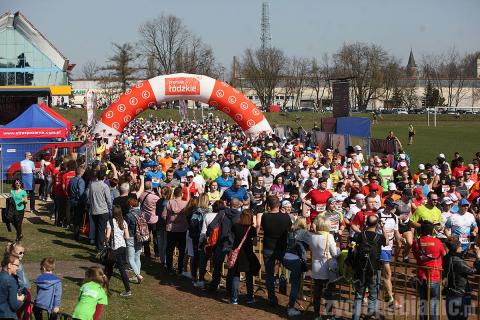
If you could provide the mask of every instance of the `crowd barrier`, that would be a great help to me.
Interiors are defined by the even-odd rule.
[[[416,272],[418,268],[417,264],[393,261],[390,263],[392,272],[392,284],[394,297],[400,303],[401,307],[396,309],[389,307],[386,298],[386,292],[382,280],[380,280],[378,294],[378,309],[381,315],[386,319],[396,320],[401,319],[405,320],[420,319],[420,298],[418,292],[418,284]],[[338,318],[350,319],[352,315],[354,297],[355,293],[352,279],[346,279],[340,276],[334,284],[334,294],[333,309],[334,315]],[[298,296],[296,307],[303,311],[313,311],[313,280],[310,275],[311,265],[311,257],[310,256],[308,262],[309,268],[302,280]],[[266,298],[267,291],[264,278],[264,267],[262,251],[263,239],[259,235],[254,251],[261,264],[262,268],[258,276],[254,278],[254,290],[255,296],[262,292]],[[480,275],[473,275],[470,280],[472,286],[470,312],[469,319],[475,319],[480,320],[480,299],[477,298],[480,291]],[[443,282],[440,282],[440,298],[438,308],[439,312],[437,319],[447,319]],[[285,274],[288,282],[288,270],[278,264],[276,270],[277,275]],[[427,295],[427,319],[430,320],[430,286],[428,286]],[[222,279],[221,284],[225,285],[228,270],[224,264],[222,270]],[[423,267],[426,270],[428,279],[433,268]],[[209,268],[207,265],[207,273],[211,275],[212,271],[212,262]],[[361,309],[363,310],[362,314],[366,314],[365,302]],[[443,270],[440,270],[442,278],[443,280]],[[276,286],[277,294],[281,294]],[[290,291],[288,287],[287,294],[287,298]],[[365,293],[365,300],[369,294]]]

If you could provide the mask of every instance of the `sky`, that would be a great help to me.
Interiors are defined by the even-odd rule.
[[[378,44],[406,64],[411,47],[418,63],[423,55],[442,53],[454,47],[461,53],[480,51],[480,20],[478,16],[480,9],[480,0],[330,0],[269,0],[272,45],[283,50],[287,55],[307,58],[320,57],[325,53],[334,53],[345,43],[352,43],[357,41]],[[20,11],[76,66],[73,76],[80,76],[82,64],[90,60],[102,65],[111,54],[111,43],[136,42],[140,39],[138,29],[141,24],[162,14],[172,14],[179,17],[192,32],[212,47],[218,60],[229,70],[234,56],[241,56],[246,48],[260,47],[260,29],[262,1],[248,0],[235,1],[225,0],[176,0],[172,1],[156,0],[0,0],[0,13]]]

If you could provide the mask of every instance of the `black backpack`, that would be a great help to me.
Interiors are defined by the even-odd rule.
[[[375,266],[377,265],[376,261],[378,260],[378,251],[377,240],[379,235],[375,233],[375,237],[371,240],[368,239],[365,232],[361,232],[362,241],[356,248],[354,254],[354,259],[353,264],[354,268],[357,272],[361,272],[363,279],[370,278],[375,274],[376,270]]]

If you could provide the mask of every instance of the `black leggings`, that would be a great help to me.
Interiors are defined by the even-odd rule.
[[[314,279],[314,317],[320,317],[320,306],[322,295],[324,295],[325,303],[325,311],[328,316],[332,315],[333,303],[332,297],[335,286],[329,283],[328,279]]]
[[[113,269],[115,265],[116,265],[119,270],[125,289],[125,291],[129,292],[130,290],[129,280],[126,271],[125,267],[126,263],[126,247],[121,247],[115,250],[114,249],[115,262],[111,263],[107,263],[105,266],[105,273],[109,280],[112,277],[113,273]]]
[[[11,223],[14,227],[16,231],[16,240],[20,240],[23,235],[22,234],[22,227],[24,216],[24,210],[17,210],[17,211],[13,216],[13,220]],[[11,229],[10,227],[10,223],[6,223],[7,230],[10,231]]]
[[[183,262],[185,253],[186,245],[186,232],[167,232],[166,260],[166,266],[168,271],[173,271],[173,260],[174,250],[176,246],[179,251],[178,261],[177,262],[178,266],[177,271],[180,275],[183,271]]]

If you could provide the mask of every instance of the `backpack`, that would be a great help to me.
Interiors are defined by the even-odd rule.
[[[140,215],[136,214],[133,210],[131,212],[133,216],[134,216],[136,220],[135,237],[136,240],[141,243],[148,241],[150,237],[150,231],[148,227],[148,224],[146,220],[140,213]]]
[[[189,220],[189,228],[188,226],[189,235],[192,239],[196,238],[197,240],[200,236],[203,220],[203,215],[201,211],[197,209],[196,209],[194,210],[193,210],[192,214]]]
[[[376,241],[380,235],[376,234],[372,240],[367,239],[365,231],[361,233],[362,241],[355,249],[353,263],[354,269],[362,274],[362,279],[364,280],[373,276],[375,273],[374,263],[378,260],[377,244]]]
[[[208,234],[207,241],[205,247],[205,251],[208,255],[212,253],[212,250],[216,245],[218,241],[219,237],[220,229],[222,225],[223,220],[225,216],[224,212],[219,222],[217,218],[217,216],[212,222],[209,226],[209,228],[213,226],[211,226],[216,220],[216,224],[211,231],[209,236]]]

